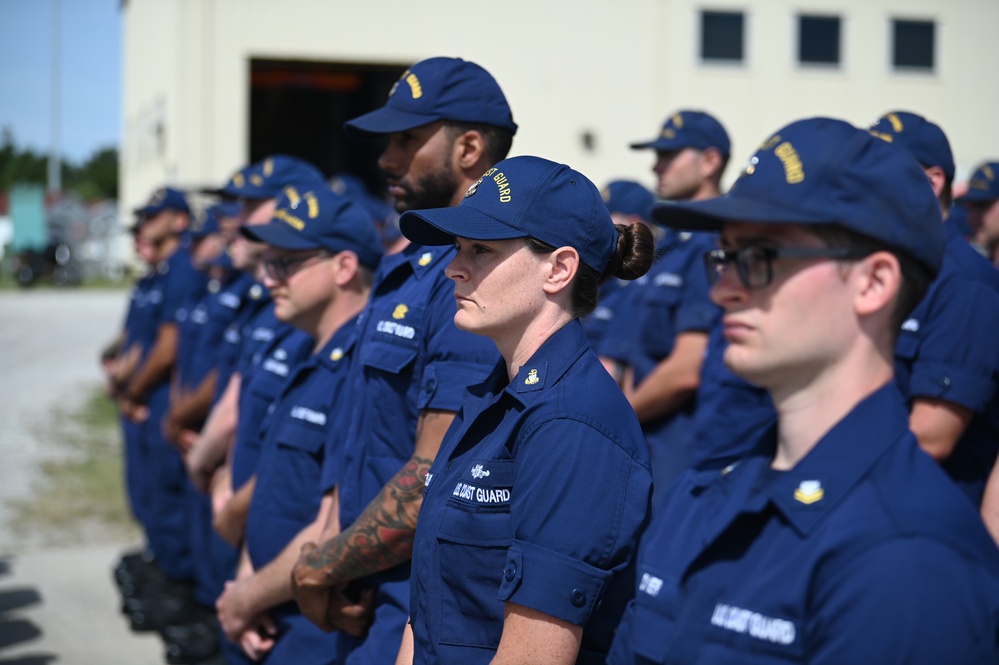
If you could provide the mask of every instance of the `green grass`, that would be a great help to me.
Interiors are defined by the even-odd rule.
[[[121,432],[115,405],[104,396],[100,388],[94,388],[78,410],[59,409],[38,430],[39,439],[61,447],[59,459],[45,462],[42,466],[42,473],[31,500],[17,502],[12,526],[14,532],[51,545],[68,545],[87,542],[101,542],[110,539],[135,539],[137,532],[126,507],[123,489]]]

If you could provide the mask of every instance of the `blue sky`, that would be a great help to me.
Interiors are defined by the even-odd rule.
[[[60,82],[61,97],[59,121],[62,154],[65,159],[79,162],[101,147],[118,145],[120,136],[121,36],[120,0],[58,0],[61,9]],[[0,0],[0,127],[10,127],[18,146],[48,152],[51,140],[52,15],[56,0]]]

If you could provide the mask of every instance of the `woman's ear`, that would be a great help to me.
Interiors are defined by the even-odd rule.
[[[544,289],[546,293],[553,295],[567,289],[572,282],[578,270],[580,261],[578,253],[573,247],[564,246],[553,251],[548,257],[548,263],[549,267],[544,284]]]

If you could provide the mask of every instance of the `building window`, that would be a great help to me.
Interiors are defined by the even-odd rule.
[[[931,21],[901,20],[895,19],[893,23],[893,64],[896,69],[933,70],[935,65],[935,23]]]
[[[801,64],[837,65],[840,63],[840,47],[841,19],[837,17],[807,16],[799,16],[798,59]]]
[[[744,13],[738,12],[701,11],[701,58],[705,61],[736,62],[742,62],[744,58]]]

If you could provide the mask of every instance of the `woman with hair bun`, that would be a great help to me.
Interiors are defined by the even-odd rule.
[[[652,235],[644,225],[615,226],[596,187],[580,173],[538,157],[517,157],[501,161],[469,189],[459,207],[406,212],[399,221],[403,234],[420,245],[456,245],[459,251],[445,272],[455,282],[456,326],[491,339],[503,357],[487,381],[471,387],[426,479],[425,495],[415,537],[411,581],[410,619],[398,663],[602,663],[631,590],[635,544],[646,522],[651,494],[651,474],[643,435],[632,408],[589,347],[578,319],[595,307],[599,283],[610,276],[633,280],[648,271],[653,255]]]

